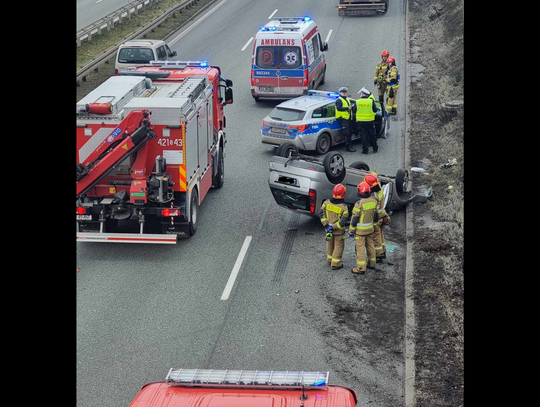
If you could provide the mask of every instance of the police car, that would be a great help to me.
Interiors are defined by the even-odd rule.
[[[306,95],[285,101],[276,106],[263,120],[261,129],[262,143],[278,146],[290,141],[300,150],[310,150],[322,155],[327,153],[332,146],[345,142],[339,121],[335,117],[335,103],[340,94],[334,92],[309,90]],[[379,102],[375,101],[377,111],[374,122],[377,138],[386,138],[389,124],[388,116]],[[353,134],[352,140],[359,139],[360,134]],[[355,98],[350,100],[354,102]]]

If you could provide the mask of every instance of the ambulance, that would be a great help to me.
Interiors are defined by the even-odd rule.
[[[328,51],[328,44],[322,41],[318,26],[310,17],[275,17],[262,27],[256,35],[253,49],[251,75],[251,90],[252,96],[257,102],[261,99],[289,99],[305,94],[308,89],[314,89],[325,82],[326,64],[324,51]]]

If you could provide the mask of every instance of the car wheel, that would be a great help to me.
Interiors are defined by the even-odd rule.
[[[298,149],[294,144],[290,142],[286,142],[277,148],[276,153],[276,155],[287,158],[298,155]]]
[[[327,153],[331,146],[331,140],[328,134],[329,133],[322,133],[317,140],[316,149],[317,154],[318,154],[322,155]]]
[[[362,161],[356,161],[349,165],[348,167],[366,171],[370,171],[370,168],[368,164]]]
[[[407,188],[407,186],[409,179],[409,174],[407,170],[399,169],[398,170],[395,179],[396,190],[398,194],[401,194],[405,192]]]
[[[336,184],[341,183],[344,179],[346,174],[346,170],[343,157],[340,153],[336,152],[332,152],[325,155],[323,162],[324,169],[328,179],[331,183]]]
[[[386,117],[383,117],[382,120],[381,129],[380,133],[378,137],[381,138],[386,139],[387,137],[388,125],[388,121]]]

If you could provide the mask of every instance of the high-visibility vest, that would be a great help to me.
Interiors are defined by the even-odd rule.
[[[342,118],[346,119],[350,119],[350,113],[347,109],[347,111],[339,111],[336,107],[335,115],[336,119]],[[337,98],[342,100],[342,106],[350,106],[351,102],[350,102],[349,98],[344,99],[344,98],[340,96],[341,97]]]
[[[373,101],[368,98],[360,98],[356,100],[356,121],[374,121],[376,113],[372,111],[372,105]]]

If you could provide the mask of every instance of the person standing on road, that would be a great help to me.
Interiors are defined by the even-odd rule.
[[[364,177],[364,181],[369,185],[374,196],[377,200],[377,205],[378,221],[374,225],[374,233],[373,237],[376,256],[376,262],[379,263],[383,261],[386,257],[386,244],[384,236],[383,228],[390,224],[390,217],[385,209],[385,199],[384,192],[381,187],[380,182],[375,171],[369,171],[371,172]]]
[[[344,201],[346,189],[343,184],[336,184],[333,189],[333,197],[324,201],[319,212],[319,216],[322,224],[325,228],[326,232],[326,245],[327,261],[330,263],[332,271],[343,267],[342,256],[344,250],[345,236],[345,227],[349,219],[349,215],[348,208]]]
[[[374,98],[370,91],[364,87],[357,93],[360,93],[360,98],[356,100],[356,106],[355,110],[356,124],[361,137],[362,149],[362,154],[367,154],[370,143],[375,154],[378,150],[377,138],[376,136],[374,122],[377,109]]]
[[[386,77],[388,95],[387,100],[386,110],[389,115],[397,115],[397,91],[399,87],[399,75],[398,70],[395,64],[395,57],[389,56],[387,60],[389,69],[387,73],[387,79]]]
[[[352,146],[352,134],[354,130],[353,126],[352,115],[353,104],[347,96],[348,89],[346,87],[342,87],[338,90],[340,97],[336,101],[336,118],[339,122],[341,126],[345,141],[347,151],[353,152],[357,151]]]
[[[384,93],[385,95],[387,85],[385,80],[387,75],[388,67],[387,59],[389,55],[389,50],[388,52],[386,49],[381,52],[382,61],[377,64],[374,79],[374,86],[376,86],[378,90],[378,96],[380,104],[384,104]]]
[[[350,238],[354,237],[356,245],[356,267],[351,270],[353,274],[365,274],[366,268],[375,268],[376,262],[376,256],[373,238],[374,229],[373,225],[377,220],[377,200],[371,195],[371,191],[369,186],[364,180],[357,185],[358,196],[361,198],[355,204],[352,213],[352,217],[348,233]]]

